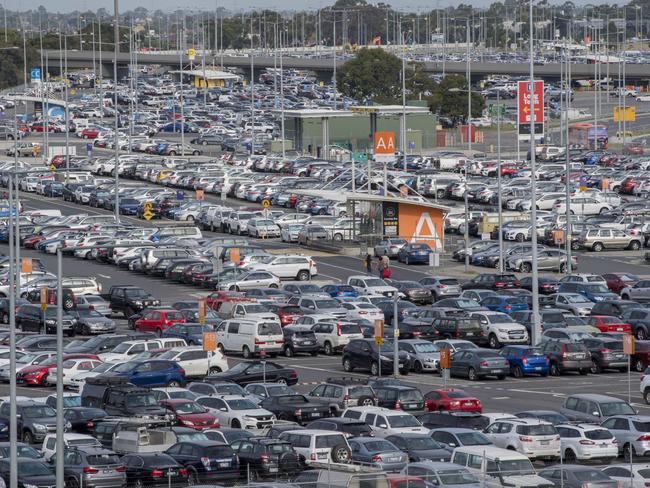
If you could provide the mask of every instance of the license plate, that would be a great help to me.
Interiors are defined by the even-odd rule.
[[[399,462],[400,458],[398,457],[391,457],[390,459],[389,457],[389,462]]]
[[[601,448],[606,448],[607,446],[607,444],[605,443],[603,443],[601,444],[600,445]]]
[[[230,462],[220,462],[219,465],[219,467],[228,467],[230,466]]]
[[[269,472],[272,473],[276,473],[278,472],[278,468],[274,467],[270,467],[272,468],[269,468]]]
[[[304,342],[304,345],[313,345],[314,343],[314,341],[308,341]]]
[[[466,336],[473,336],[474,334],[473,332],[470,332],[466,333]]]
[[[542,369],[542,367],[535,367],[535,369],[534,367],[535,371],[541,371]]]
[[[101,471],[105,474],[113,473],[113,470],[111,469],[105,469]]]
[[[177,471],[173,470],[169,470],[168,473],[169,476],[175,476],[179,473]]]
[[[417,404],[409,404],[408,403],[407,408],[417,408]]]
[[[620,331],[621,331],[621,332],[625,330],[622,328],[618,328],[615,330]]]
[[[499,374],[502,372],[499,370],[491,370],[491,373],[494,374]]]
[[[314,417],[320,417],[321,415],[321,413],[319,412],[313,412],[311,416]]]
[[[544,440],[540,442],[542,446],[543,445],[549,445],[550,441],[546,440]]]

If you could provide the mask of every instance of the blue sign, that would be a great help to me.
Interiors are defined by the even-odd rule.
[[[92,155],[93,147],[93,143],[88,142],[87,144],[86,142],[86,148],[87,154],[90,158]]]
[[[181,190],[177,190],[176,195],[176,199],[179,200],[184,200],[184,192]]]
[[[32,81],[36,81],[36,80],[40,81],[41,77],[41,69],[39,68],[32,68],[31,71],[31,79]]]

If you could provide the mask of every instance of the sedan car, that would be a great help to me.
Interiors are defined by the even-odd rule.
[[[479,399],[467,394],[464,390],[449,388],[446,389],[442,388],[427,392],[424,396],[425,400],[425,410],[432,411],[467,411],[482,412],[482,405]]]
[[[487,376],[495,376],[501,380],[505,379],[506,375],[509,374],[510,366],[509,362],[497,353],[492,351],[478,349],[476,350],[466,350],[455,353],[452,357],[450,372],[454,376],[459,376],[466,377],[471,381],[475,381],[483,378]]]
[[[218,290],[226,290],[237,291],[263,287],[279,288],[280,284],[280,278],[270,272],[258,270],[253,270],[243,274],[220,282],[218,286]]]
[[[399,471],[407,465],[409,458],[407,454],[401,451],[393,444],[387,440],[373,437],[360,437],[347,440],[351,449],[352,461],[378,468],[384,471]]]
[[[430,256],[434,254],[433,250],[427,244],[419,243],[410,243],[412,244],[407,244],[401,247],[398,253],[398,261],[407,264],[429,264],[430,260]]]
[[[77,319],[74,328],[76,333],[80,334],[89,335],[95,334],[110,333],[116,331],[116,325],[114,321],[93,308],[80,306],[70,310],[68,313]]]
[[[284,383],[288,385],[295,385],[298,381],[298,377],[297,373],[294,369],[269,361],[250,361],[238,363],[227,371],[211,375],[205,379],[211,383],[220,383],[225,381],[232,382],[243,385],[265,381],[272,382]]]
[[[445,461],[449,462],[451,457],[451,452],[443,445],[433,440],[431,436],[427,434],[407,434],[390,435],[385,439],[393,444],[399,449],[407,454],[409,458],[409,462],[416,462],[428,460],[435,461]]]

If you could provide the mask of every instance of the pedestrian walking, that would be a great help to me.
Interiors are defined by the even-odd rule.
[[[368,252],[367,255],[365,259],[365,263],[366,269],[368,274],[371,274],[372,270],[372,258],[370,254]]]
[[[384,275],[384,263],[382,258],[380,257],[378,257],[378,268],[377,266],[379,278],[383,279]]]

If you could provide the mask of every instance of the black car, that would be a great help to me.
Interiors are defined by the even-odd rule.
[[[479,413],[475,412],[455,411],[441,411],[437,412],[427,412],[417,417],[424,426],[431,429],[440,428],[469,428],[477,430],[482,430],[490,424],[490,420]]]
[[[504,380],[510,371],[510,366],[508,360],[504,358],[494,351],[479,349],[457,351],[452,357],[450,372],[452,376],[457,376],[466,377],[471,381],[475,381],[490,376],[495,376],[500,380]]]
[[[590,370],[591,374],[597,374],[607,369],[614,369],[623,372],[627,370],[628,358],[623,349],[623,343],[622,339],[607,338],[601,337],[596,337],[580,340],[589,350],[591,354],[592,366]]]
[[[373,388],[378,399],[378,406],[393,409],[397,409],[405,411],[420,411],[424,409],[424,397],[419,389],[413,386],[399,385],[388,385],[384,386],[375,386]]]
[[[514,274],[507,274],[490,273],[486,274],[479,274],[469,281],[462,284],[462,290],[477,289],[488,289],[497,291],[509,288],[520,288],[520,282]]]
[[[384,320],[386,325],[392,325],[394,322],[395,302],[392,300],[385,300],[387,301],[382,301],[375,304],[384,314]],[[406,317],[409,309],[417,309],[417,306],[412,302],[404,300],[399,300],[397,303],[398,315],[399,313],[398,324]]]
[[[56,477],[52,470],[50,465],[43,460],[27,458],[17,458],[17,474],[18,486],[24,488],[29,487],[44,488],[48,488],[56,486]],[[0,476],[4,481],[6,486],[9,486],[10,480],[10,459],[0,459]]]
[[[543,342],[540,346],[541,352],[549,358],[549,375],[558,377],[561,373],[569,371],[576,371],[583,375],[587,374],[592,365],[590,352],[583,343],[579,343],[554,340]]]
[[[300,423],[331,416],[331,413],[329,405],[313,402],[303,395],[280,395],[267,398],[260,403],[259,406],[275,414],[279,420],[291,421]]]
[[[145,453],[135,454],[126,454],[121,460],[126,469],[127,484],[130,486],[162,487],[173,486],[186,486],[188,478],[188,470],[179,463],[172,457],[165,453]]]
[[[358,369],[369,370],[372,376],[379,376],[381,372],[389,374],[393,372],[393,342],[389,340],[384,340],[383,346],[378,346],[373,339],[356,339],[351,341],[344,349],[342,357],[343,369],[348,373]],[[409,355],[403,351],[398,351],[399,370],[402,375],[407,375],[411,367],[411,360]]]
[[[408,454],[410,462],[431,461],[449,462],[451,457],[451,450],[444,445],[434,440],[431,436],[427,434],[406,433],[388,436],[386,440],[392,443],[400,450]]]
[[[309,328],[301,326],[294,326],[290,325],[282,328],[284,339],[284,343],[283,350],[286,357],[291,357],[299,353],[309,354],[313,356],[317,355],[320,347],[314,332]]]
[[[21,351],[28,352],[53,351],[57,348],[56,344],[57,340],[55,335],[48,335],[36,334],[26,336],[16,342],[16,348]]]
[[[25,443],[19,442],[17,444],[17,454],[19,458],[42,459],[42,453],[35,448]],[[0,442],[0,459],[9,458],[10,456],[10,442]]]
[[[228,371],[219,373],[206,377],[206,381],[215,382],[230,381],[242,385],[259,382],[283,382],[289,385],[295,385],[298,381],[298,376],[295,370],[270,361],[253,361],[249,362],[242,362],[229,369]]]
[[[195,485],[199,482],[227,482],[236,480],[239,476],[239,468],[238,457],[230,446],[214,441],[195,440],[190,442],[178,442],[167,449],[165,453],[169,455],[187,470],[188,481],[189,485]]]
[[[155,337],[152,333],[134,332],[128,332],[123,334],[99,335],[92,338],[78,345],[71,345],[63,349],[65,353],[75,353],[98,354],[105,353],[110,351],[123,342],[133,340],[148,339],[152,339]]]
[[[374,433],[367,423],[354,419],[343,417],[332,417],[327,419],[316,420],[311,422],[305,426],[308,429],[328,430],[342,432],[352,437],[373,437]]]
[[[92,434],[94,430],[97,421],[107,416],[107,414],[103,409],[92,407],[71,407],[64,410],[64,418],[70,425],[67,431],[84,434]]]
[[[266,477],[293,476],[302,470],[302,462],[292,445],[288,442],[270,438],[257,437],[235,441],[230,445],[239,458],[241,476],[245,478],[249,475],[252,480]]]
[[[538,291],[540,294],[547,295],[552,294],[557,292],[559,285],[558,279],[554,277],[548,276],[538,276]],[[532,292],[532,276],[525,276],[520,279],[520,288],[528,290]]]
[[[603,300],[595,303],[591,310],[591,315],[605,315],[614,316],[621,319],[623,315],[626,311],[638,308],[644,308],[644,306],[637,302],[628,300]]]

